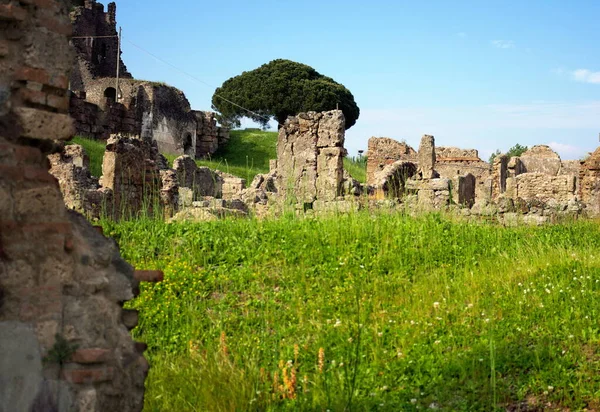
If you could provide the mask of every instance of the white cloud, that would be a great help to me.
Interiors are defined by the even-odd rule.
[[[513,48],[515,47],[514,42],[511,40],[495,40],[491,41],[491,43],[494,47],[502,49],[506,49]]]
[[[574,71],[573,70],[572,75],[575,81],[594,84],[600,84],[600,71],[595,72],[585,69],[578,69]]]
[[[581,147],[557,142],[551,142],[547,144],[562,157],[560,158],[571,159],[580,159],[584,157],[589,151]]]

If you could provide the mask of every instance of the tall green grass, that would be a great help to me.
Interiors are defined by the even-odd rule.
[[[362,183],[366,183],[366,174],[367,158],[363,156],[359,157],[348,157],[344,158],[344,168],[353,178]]]
[[[92,176],[99,177],[102,175],[102,166],[103,158],[106,146],[106,142],[97,140],[89,139],[84,137],[76,136],[67,144],[77,144],[82,146],[88,155],[90,159],[90,172]]]
[[[103,222],[105,233],[118,239],[123,256],[138,268],[165,270],[164,282],[142,285],[142,293],[131,305],[140,310],[140,322],[134,334],[149,345],[150,374],[147,383],[145,411],[383,410],[394,411],[425,409],[484,411],[518,407],[524,401],[542,408],[557,407],[578,410],[597,408],[600,397],[600,302],[600,233],[596,222],[581,222],[536,228],[459,223],[437,214],[412,218],[402,215],[360,213],[319,219],[229,220],[199,224],[139,220],[119,223]]]

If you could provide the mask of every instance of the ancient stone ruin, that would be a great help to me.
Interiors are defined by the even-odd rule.
[[[66,210],[56,179],[48,173],[47,155],[57,150],[56,141],[69,139],[74,131],[68,111],[68,75],[72,65],[72,50],[67,39],[72,29],[64,3],[56,0],[28,1],[0,3],[0,411],[141,411],[143,406],[144,380],[149,366],[142,355],[145,346],[133,341],[128,331],[137,324],[137,312],[123,309],[123,303],[133,298],[138,288],[138,279],[152,274],[137,272],[121,258],[114,241],[107,239],[78,214]],[[74,168],[85,166],[86,157],[75,149],[65,152]]]
[[[76,64],[70,78],[71,98],[66,104],[75,122],[76,134],[104,141],[114,134],[132,137],[139,137],[147,141],[156,141],[161,152],[172,154],[184,154],[200,158],[209,156],[229,140],[229,130],[217,126],[215,113],[192,110],[184,93],[173,87],[161,83],[134,79],[123,62],[119,53],[115,3],[110,3],[106,13],[103,5],[93,0],[85,0],[84,5],[74,7],[71,16],[73,27],[73,45],[76,51]],[[119,81],[117,82],[117,60],[119,64]]]
[[[479,158],[476,150],[447,147],[436,147],[433,137],[424,135],[418,153],[406,145],[387,138],[370,138],[369,143],[367,185],[371,187],[372,198],[408,196],[404,200],[409,203],[413,200],[410,195],[416,195],[417,204],[425,207],[442,208],[454,204],[463,206],[465,214],[503,215],[512,221],[517,220],[517,215],[529,216],[525,219],[537,224],[562,215],[576,215],[582,212],[589,216],[599,215],[594,172],[594,155],[584,162],[574,161],[563,161],[549,146],[539,145],[531,148],[519,157],[508,158],[503,155],[497,156],[491,165]]]

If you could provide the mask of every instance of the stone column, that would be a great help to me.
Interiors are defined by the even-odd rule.
[[[435,177],[434,169],[436,160],[435,147],[435,143],[434,136],[428,135],[423,135],[420,144],[418,154],[418,172],[423,179],[431,179]]]

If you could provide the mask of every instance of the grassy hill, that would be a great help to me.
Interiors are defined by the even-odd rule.
[[[221,148],[209,160],[197,160],[196,163],[200,166],[206,166],[214,170],[220,170],[246,179],[249,184],[257,173],[269,173],[269,159],[276,159],[277,133],[261,131],[256,129],[248,129],[244,130],[234,130],[230,132],[231,138],[227,145]],[[90,157],[90,167],[92,175],[97,177],[101,175],[102,158],[105,148],[104,142],[75,136],[71,143],[83,145]],[[346,158],[344,162],[345,167],[355,179],[364,182],[366,166],[364,162]],[[171,165],[176,155],[165,155]]]

